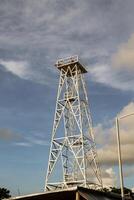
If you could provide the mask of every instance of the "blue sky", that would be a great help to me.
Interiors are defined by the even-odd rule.
[[[4,186],[9,188],[13,195],[17,195],[19,189],[20,193],[24,194],[43,191],[46,170],[47,164],[55,104],[59,73],[54,66],[57,59],[77,54],[86,66],[88,71],[85,77],[89,99],[94,125],[95,133],[97,137],[96,143],[100,145],[98,151],[102,168],[103,179],[106,184],[113,184],[118,185],[117,168],[116,148],[114,125],[114,120],[117,114],[124,114],[134,112],[134,25],[133,21],[134,17],[134,1],[110,0],[50,0],[20,0],[6,0],[4,1],[0,0],[0,158],[1,162],[0,167],[0,186]],[[133,117],[128,119],[123,123],[127,129],[122,124],[122,135],[124,159],[124,167],[125,185],[131,188],[134,188],[134,164],[133,151],[134,137],[132,132],[133,128]]]

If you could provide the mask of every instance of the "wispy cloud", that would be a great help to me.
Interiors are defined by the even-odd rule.
[[[32,145],[30,143],[26,142],[18,142],[14,143],[15,146],[24,147],[31,147]]]
[[[5,71],[9,72],[18,77],[22,79],[28,80],[43,84],[47,85],[51,84],[49,83],[54,81],[51,79],[51,75],[50,77],[46,74],[44,73],[43,75],[42,72],[39,70],[37,70],[31,67],[30,61],[24,61],[8,60],[4,60],[0,59],[0,64]]]
[[[45,137],[43,133],[42,134],[34,133],[29,136],[24,136],[24,135],[11,130],[12,129],[4,128],[0,128],[0,141],[4,141],[7,142],[7,141],[16,146],[28,147],[32,147],[34,145],[49,146],[50,144],[50,143]]]
[[[14,143],[14,145],[18,146],[27,147],[31,147],[35,145],[45,146],[49,146],[50,144],[50,142],[49,141],[45,139],[43,135],[33,134],[34,135],[23,137],[23,139],[21,141],[17,142]]]
[[[133,19],[133,9],[134,3],[132,2],[128,5],[126,2],[118,1],[119,2],[111,1],[107,3],[103,0],[101,2],[97,1],[85,1],[79,0],[75,2],[71,0],[62,2],[58,1],[41,1],[30,0],[28,1],[13,1],[12,4],[9,0],[6,4],[1,1],[0,10],[1,14],[0,27],[0,58],[7,69],[21,78],[25,78],[45,84],[50,84],[55,79],[54,75],[55,71],[53,66],[55,61],[58,57],[65,57],[69,55],[78,54],[83,58],[85,62],[89,64],[94,70],[91,74],[93,80],[106,85],[126,90],[130,89],[130,81],[126,80],[118,75],[117,72],[111,72],[108,61],[111,60],[112,53],[116,51],[118,45],[124,42],[129,35],[134,32]],[[102,80],[102,76],[98,75],[102,69],[101,65],[105,66],[105,71],[103,68],[103,77],[105,80]],[[109,73],[110,79],[106,79]],[[100,69],[95,67],[93,66],[100,66]],[[122,29],[125,30],[120,34]],[[120,85],[124,82],[123,86]],[[131,84],[133,83],[131,79]]]
[[[7,70],[6,71],[13,73],[12,74],[19,76],[18,77],[26,79],[29,78],[29,74],[30,75],[28,71],[28,66],[27,62],[21,61],[8,61],[0,60],[0,64],[4,66],[3,67]]]
[[[29,137],[24,138],[28,141],[30,141],[28,142],[34,145],[44,145],[42,146],[46,145],[44,146],[48,145],[47,146],[51,143],[47,142],[49,141],[47,140],[43,137],[41,135],[41,137],[36,134],[36,135]]]
[[[126,91],[134,91],[134,88],[131,86],[134,85],[134,73],[125,72],[121,69],[120,71],[117,70],[112,68],[110,64],[104,65],[100,65],[98,64],[91,67],[89,67],[89,71],[91,79],[96,82],[101,83],[103,84],[111,87],[114,88]]]

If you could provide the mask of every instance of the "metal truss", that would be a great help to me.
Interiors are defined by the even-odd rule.
[[[50,190],[69,188],[69,187],[78,186],[88,187],[97,185],[102,186],[102,181],[98,161],[92,126],[92,121],[90,113],[88,106],[88,99],[85,84],[83,77],[83,73],[87,72],[85,68],[80,63],[77,56],[57,61],[56,66],[60,71],[60,77],[57,97],[55,113],[52,135],[50,151],[48,166],[45,185],[45,191]],[[61,170],[62,177],[53,177],[53,173],[57,173],[59,169],[58,166],[61,166],[62,172]],[[57,163],[59,163],[57,167]]]

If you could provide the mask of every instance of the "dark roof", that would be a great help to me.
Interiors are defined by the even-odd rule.
[[[78,188],[72,188],[64,190],[58,190],[51,192],[47,192],[35,194],[27,195],[23,196],[15,197],[10,198],[10,200],[121,200],[121,196],[118,194],[108,193],[96,190],[89,189],[81,187],[76,187]]]
[[[47,192],[34,194],[22,196],[14,197],[10,198],[10,200],[54,200],[52,199],[57,200],[74,200],[75,198],[76,189],[72,189],[70,190],[58,190],[51,192]]]

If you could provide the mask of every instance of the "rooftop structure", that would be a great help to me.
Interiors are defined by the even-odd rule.
[[[52,191],[50,192],[40,193],[28,195],[15,197],[10,198],[10,200],[45,200],[43,199],[50,200],[84,200],[121,200],[121,196],[118,194],[110,193],[106,192],[98,191],[93,190],[80,187],[74,187],[76,188],[71,188],[62,190],[58,190],[53,192]],[[133,200],[130,198],[126,198],[126,200]]]

